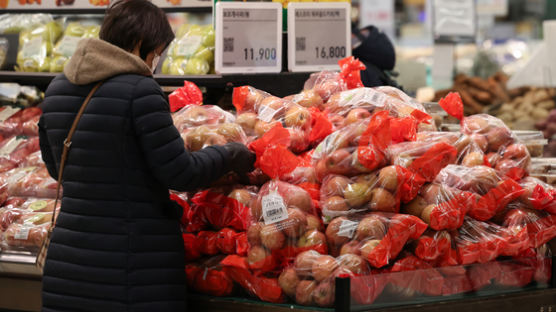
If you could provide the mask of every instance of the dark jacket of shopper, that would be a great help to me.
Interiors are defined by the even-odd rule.
[[[153,79],[149,68],[142,59],[102,40],[88,39],[81,41],[64,74],[55,78],[46,91],[43,114],[39,123],[41,152],[50,174],[56,179],[63,143],[78,110],[89,92],[98,81],[106,80],[90,101],[77,127],[63,176],[63,193],[62,206],[53,234],[44,270],[43,285],[43,311],[149,311],[185,311],[184,248],[180,232],[178,208],[168,199],[168,189],[183,191],[205,186],[231,169],[230,151],[223,147],[210,147],[191,154],[187,151],[180,135],[173,124],[168,105],[159,86]]]

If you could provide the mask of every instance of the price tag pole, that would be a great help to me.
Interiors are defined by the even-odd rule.
[[[281,73],[282,59],[282,6],[276,2],[254,2],[250,3],[240,2],[217,2],[215,8],[215,71],[220,74],[263,73]]]
[[[432,70],[433,84],[435,88],[445,88],[452,85],[456,66],[456,57],[455,48],[458,43],[474,43],[477,35],[477,17],[475,0],[432,0],[432,22],[434,41],[433,66]]]
[[[293,72],[309,72],[325,70],[339,70],[338,61],[351,55],[350,3],[346,2],[330,3],[309,3],[291,2],[288,6],[288,69]]]

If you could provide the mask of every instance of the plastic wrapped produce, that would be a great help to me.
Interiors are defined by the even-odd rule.
[[[292,265],[281,272],[278,278],[278,282],[285,295],[297,303],[303,305],[316,305],[322,307],[329,307],[333,306],[335,297],[335,278],[339,276],[362,276],[370,273],[370,268],[363,258],[355,254],[345,254],[335,258],[329,255],[321,254],[313,249],[299,254]]]
[[[167,57],[163,62],[162,69],[162,74],[179,75],[204,75],[210,72],[214,65],[214,45],[215,35],[212,25],[206,25],[205,26],[184,24],[179,28],[176,34],[176,39],[169,45]]]
[[[18,52],[16,69],[19,71],[34,72],[46,72],[50,70],[50,57],[54,44],[62,34],[62,27],[57,21],[51,21],[47,23],[29,30],[22,31],[19,38],[20,44],[20,48]]]
[[[232,255],[226,257],[221,263],[225,272],[231,277],[233,281],[237,283],[250,294],[264,301],[276,303],[281,303],[285,301],[285,296],[278,282],[278,279],[274,277],[267,277],[259,274],[255,274],[250,271],[247,259],[236,255]]]
[[[14,168],[26,158],[30,154],[39,150],[39,143],[38,137],[33,137],[29,138],[23,137],[18,137],[14,136],[6,139],[0,143],[0,172],[5,172]]]
[[[4,238],[4,243],[9,247],[34,247],[38,248],[42,245],[47,236],[48,230],[50,223],[46,223],[39,225],[37,225],[26,223],[21,224],[17,223],[13,223],[7,228],[3,234]]]
[[[496,217],[497,222],[519,238],[523,235],[527,235],[528,239],[528,246],[536,248],[548,242],[556,236],[556,216],[550,214],[546,212],[530,209],[525,206],[521,203],[511,203],[508,207],[503,213]]]
[[[380,268],[385,266],[399,254],[407,243],[420,237],[427,227],[425,223],[413,216],[408,215],[384,213],[372,213],[363,215],[347,217],[338,217],[332,220],[328,225],[326,229],[326,236],[332,256],[347,253],[352,253],[359,254],[368,261],[371,266],[376,268]]]
[[[397,290],[402,290],[405,294],[415,292],[427,295],[434,296],[442,295],[444,283],[444,277],[434,268],[428,263],[420,259],[409,253],[406,253],[403,257],[395,262],[390,270],[391,273],[389,279],[390,284]]]
[[[400,208],[400,202],[408,197],[410,193],[407,188],[412,187],[407,184],[413,176],[401,167],[397,166],[388,166],[371,173],[359,175],[351,178],[338,175],[328,175],[324,180],[322,184],[320,194],[321,198],[320,205],[325,223],[329,223],[332,218],[339,216],[346,216],[367,211],[394,212],[398,212]]]
[[[425,185],[420,191],[420,194],[410,202],[402,206],[402,212],[410,214],[419,217],[430,226],[433,230],[453,230],[459,228],[463,223],[465,215],[473,208],[476,198],[474,194],[456,189],[441,184],[433,183]]]
[[[181,109],[186,106],[195,105],[202,105],[203,99],[202,91],[193,83],[189,81],[185,80],[184,82],[184,86],[176,89],[168,96],[169,103],[171,112],[175,112]]]
[[[190,290],[213,296],[227,296],[231,294],[234,288],[233,281],[223,269],[221,263],[223,256],[217,256],[205,260],[198,264],[194,263],[190,263],[186,265],[185,270],[188,285]]]
[[[524,193],[524,189],[516,182],[509,178],[501,178],[494,169],[484,166],[469,167],[454,165],[449,165],[442,170],[435,179],[435,183],[463,191],[472,193],[476,200],[469,210],[468,215],[475,219],[484,221],[488,220],[505,208],[508,203],[518,198]]]
[[[532,208],[538,210],[543,210],[551,214],[556,215],[556,189],[552,186],[536,178],[532,177],[528,177],[521,180],[520,183],[521,187],[525,190],[523,195],[520,198],[521,202],[525,204],[527,207]]]
[[[176,128],[181,132],[191,127],[196,127],[206,125],[213,125],[225,123],[232,123],[235,121],[235,117],[230,113],[223,110],[220,107],[211,105],[189,105],[176,112],[172,116]]]
[[[42,112],[40,108],[34,107],[26,108],[22,110],[20,108],[8,106],[0,107],[0,128],[0,134],[5,136],[16,135],[38,136],[38,128],[37,123]]]
[[[445,254],[450,251],[451,245],[451,235],[446,231],[440,231],[428,230],[414,242],[414,254],[420,259],[427,261],[432,261],[437,259]]]
[[[44,198],[55,198],[57,182],[51,178],[46,169],[47,168],[33,167],[26,167],[22,168],[17,168],[0,174],[0,183],[6,183],[8,192],[11,196],[22,196]]]
[[[181,135],[184,141],[186,148],[191,151],[197,151],[208,146],[215,145],[223,145],[230,142],[238,142],[243,144],[247,144],[247,138],[241,127],[235,123],[229,122],[231,123],[225,123],[213,125],[204,125],[192,128],[188,128],[182,131]]]

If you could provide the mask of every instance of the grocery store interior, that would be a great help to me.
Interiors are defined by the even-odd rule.
[[[122,0],[0,0],[0,311],[336,311],[556,311],[556,5],[555,0]],[[127,49],[125,39],[147,34]],[[163,43],[167,23],[173,37]]]

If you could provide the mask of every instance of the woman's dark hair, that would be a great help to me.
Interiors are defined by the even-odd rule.
[[[170,26],[165,13],[158,7],[147,0],[118,0],[107,9],[99,35],[100,39],[104,40],[127,51],[133,51],[137,44],[141,42],[140,51],[140,58],[145,59],[148,54],[161,46],[167,47],[174,38],[174,34]]]

